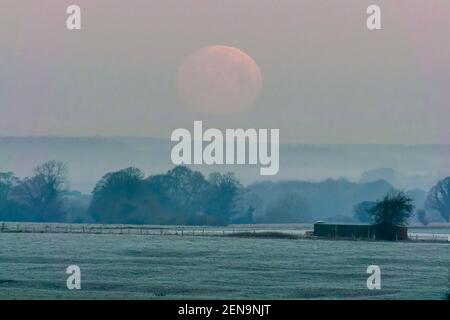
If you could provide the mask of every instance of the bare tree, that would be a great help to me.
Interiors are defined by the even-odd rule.
[[[0,202],[5,201],[7,200],[9,193],[13,187],[17,184],[18,180],[18,178],[14,176],[15,175],[11,172],[0,172]]]
[[[426,208],[437,210],[446,221],[450,221],[450,177],[446,177],[446,178],[440,181],[429,191],[428,196],[426,202]]]
[[[52,160],[38,166],[34,170],[34,176],[26,178],[18,182],[17,186],[11,191],[11,197],[15,200],[28,206],[33,214],[43,220],[59,220],[63,213],[61,207],[61,198],[67,189],[67,175],[68,171],[67,167],[63,162]]]
[[[382,199],[377,201],[375,205],[369,210],[372,220],[376,225],[385,226],[399,226],[404,225],[407,223],[413,212],[414,208],[413,200],[407,196],[404,192],[390,192]]]

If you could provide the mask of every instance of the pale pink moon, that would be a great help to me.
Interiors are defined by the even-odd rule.
[[[262,77],[260,69],[254,60],[248,55],[239,49],[233,47],[217,45],[202,48],[185,59],[179,68],[177,76],[178,89],[180,96],[189,107],[197,111],[218,114],[224,114],[240,112],[248,108],[254,103],[260,92],[262,87]]]

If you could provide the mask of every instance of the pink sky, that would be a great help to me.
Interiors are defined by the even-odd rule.
[[[2,0],[0,10],[5,13],[0,22],[0,135],[136,135],[168,137],[174,128],[191,127],[194,120],[202,120],[210,127],[260,127],[281,128],[281,140],[289,142],[358,143],[450,143],[449,109],[450,105],[450,2],[446,0],[378,0],[374,1],[356,0],[234,0],[222,1],[200,0],[143,0],[49,1]],[[184,59],[195,50],[212,43],[239,47],[258,63],[264,78],[263,93],[251,109],[236,115],[222,116],[197,113],[185,107],[178,97],[175,82],[177,68]],[[72,32],[65,29],[65,8],[74,2],[82,7],[82,31]],[[370,4],[379,4],[382,9],[383,30],[369,32],[365,26],[365,9]]]

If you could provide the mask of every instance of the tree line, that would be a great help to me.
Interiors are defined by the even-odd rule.
[[[0,173],[0,220],[5,221],[89,222],[104,223],[211,225],[226,225],[230,223],[297,223],[312,222],[315,216],[314,207],[320,207],[324,202],[331,207],[338,207],[344,199],[342,195],[344,189],[348,189],[348,194],[361,193],[360,199],[363,195],[387,194],[376,201],[365,201],[355,205],[354,216],[356,220],[364,222],[374,222],[385,214],[387,210],[395,210],[403,212],[404,217],[394,223],[410,218],[407,212],[414,207],[411,199],[404,193],[393,190],[388,184],[378,183],[367,185],[370,192],[376,186],[377,193],[362,191],[360,187],[356,189],[351,183],[343,181],[325,181],[321,183],[298,182],[260,183],[244,187],[233,173],[211,173],[206,177],[201,173],[184,166],[178,166],[162,174],[151,175],[146,177],[140,169],[132,167],[105,174],[96,184],[90,196],[83,196],[79,193],[69,190],[67,165],[59,161],[49,161],[36,167],[30,177],[18,178],[12,172]],[[433,210],[440,213],[443,219],[449,221],[450,205],[450,176],[438,182],[429,192],[423,208],[419,207],[415,214],[422,223],[426,222],[426,212]],[[392,207],[393,201],[400,201],[404,207]],[[329,198],[330,194],[336,198]]]
[[[237,178],[231,173],[222,174],[218,173],[211,173],[207,179],[199,172],[193,171],[184,166],[178,166],[164,174],[154,175],[144,178],[144,174],[137,168],[129,168],[106,174],[96,185],[93,191],[89,211],[95,221],[103,223],[165,224],[210,225],[227,225],[232,215],[236,213],[238,200],[243,188]]]
[[[378,213],[381,211],[379,209],[380,203],[384,203],[386,210],[383,212],[395,210],[400,213],[398,216],[404,215],[404,211],[398,208],[403,205],[407,207],[410,212],[416,209],[415,214],[418,221],[427,227],[430,221],[428,217],[431,210],[439,214],[444,221],[450,222],[450,177],[447,177],[437,182],[438,183],[429,190],[423,207],[416,208],[411,202],[409,197],[404,192],[390,192],[382,199],[378,201],[364,201],[354,206],[354,216],[357,221],[365,223],[377,223],[380,218]],[[402,221],[410,217],[409,215],[401,218]]]

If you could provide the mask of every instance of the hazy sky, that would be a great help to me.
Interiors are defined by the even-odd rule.
[[[206,127],[231,128],[279,128],[282,142],[318,143],[450,143],[450,1],[446,0],[276,0],[128,0],[46,0],[40,1],[18,0],[1,0],[0,8],[0,135],[132,135],[168,138],[173,130],[180,127],[191,128],[194,120],[203,120]],[[215,44],[233,46],[241,49],[253,58],[259,66],[263,77],[262,92],[253,107],[241,113],[226,116],[198,113],[187,108],[177,94],[176,73],[179,66],[188,55],[202,47]],[[65,26],[66,6],[77,3],[82,9],[82,31],[68,31]],[[382,9],[382,31],[369,31],[366,27],[366,7],[377,3]]]

